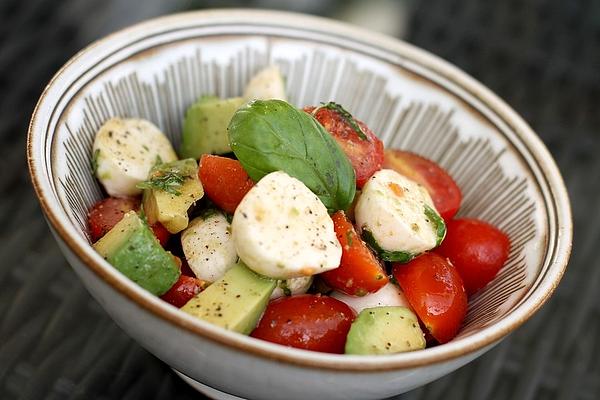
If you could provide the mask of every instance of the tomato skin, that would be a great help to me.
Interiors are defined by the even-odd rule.
[[[328,286],[349,295],[361,296],[378,291],[382,287],[387,284],[389,280],[383,268],[382,264],[367,246],[356,232],[356,230],[343,211],[338,211],[332,217],[337,238],[342,246],[342,254],[341,263],[339,267],[321,274],[320,275]]]
[[[383,149],[383,143],[364,123],[356,119],[355,120],[369,139],[367,140],[361,139],[351,125],[349,125],[339,113],[334,110],[323,108],[318,109],[314,115],[313,113],[316,107],[305,107],[304,111],[314,116],[335,139],[349,159],[355,171],[357,187],[361,188],[374,173],[381,169],[384,160]]]
[[[446,258],[434,253],[426,253],[405,264],[393,263],[393,274],[401,287],[408,301],[421,321],[434,338],[441,344],[448,342],[456,335],[466,315],[467,307],[467,296],[460,276],[454,267]]]
[[[164,294],[160,298],[176,307],[181,308],[193,297],[200,292],[206,287],[206,283],[199,279],[184,275],[180,275],[179,280]]]
[[[445,221],[449,221],[457,212],[461,204],[462,196],[460,189],[451,176],[442,168],[434,162],[419,155],[405,151],[393,149],[386,149],[385,151],[383,167],[395,170],[395,171],[424,186],[429,193],[438,212]]]
[[[141,204],[138,198],[123,198],[109,197],[99,201],[92,207],[88,213],[88,224],[92,242],[96,242],[109,231],[123,218],[124,214],[132,210],[137,210]]]
[[[346,304],[336,299],[320,295],[298,295],[290,297],[281,297],[270,302],[263,316],[251,336],[271,342],[302,349],[330,353],[343,354],[347,334],[355,317],[354,311]]]
[[[133,210],[138,211],[141,203],[139,199],[126,197],[125,198],[109,197],[99,201],[92,207],[88,213],[88,225],[92,242],[96,242],[116,225],[123,217],[125,213]],[[168,241],[171,235],[158,221],[150,227],[162,246],[164,247]]]
[[[191,277],[196,277],[195,273],[191,270],[187,261],[184,257],[182,260],[181,258],[181,264],[180,271],[181,269],[181,274],[184,275]]]
[[[156,223],[150,226],[155,236],[159,241],[161,245],[161,246],[165,247],[171,235],[171,234],[161,223],[157,221]]]
[[[199,171],[199,178],[203,185],[204,190],[207,196],[220,208],[229,214],[233,214],[238,205],[247,192],[253,187],[254,183],[243,168],[241,163],[237,160],[219,156],[205,154],[201,156]]]
[[[447,235],[445,239],[435,252],[449,258],[461,276],[466,290],[470,296],[489,283],[496,275],[507,260],[510,247],[510,242],[507,235],[492,225],[480,220],[463,218],[451,220],[447,224]]]

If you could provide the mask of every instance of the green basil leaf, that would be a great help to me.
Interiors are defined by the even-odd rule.
[[[281,100],[256,100],[237,110],[228,127],[230,146],[250,177],[255,181],[274,171],[283,171],[301,181],[317,195],[329,211],[346,210],[352,202],[355,194],[355,173],[346,155],[329,133],[310,115]]]
[[[445,237],[446,233],[446,226],[444,221],[435,210],[428,205],[424,205],[424,212],[426,216],[433,225],[436,231],[436,247],[440,245]]]
[[[379,256],[383,261],[406,263],[413,259],[416,255],[408,252],[398,251],[388,251],[381,248],[370,231],[363,229],[362,232],[362,237],[366,244],[374,250]]]
[[[279,281],[278,282],[278,287],[282,289],[283,292],[286,297],[292,296],[292,292],[288,285],[288,281],[286,280],[281,280]]]

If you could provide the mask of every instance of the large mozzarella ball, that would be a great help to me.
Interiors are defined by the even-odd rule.
[[[264,176],[244,197],[235,212],[232,223],[233,237],[238,255],[247,266],[259,274],[278,279],[285,279],[311,275],[327,271],[339,267],[342,249],[334,231],[333,223],[327,212],[326,208],[316,195],[299,180],[288,175],[284,172],[278,171]]]
[[[168,138],[153,124],[147,120],[131,118],[132,119],[112,118],[107,121],[101,126],[96,135],[93,146],[93,159],[96,166],[96,175],[110,196],[122,197],[127,196],[135,196],[141,194],[142,190],[137,188],[137,184],[147,179],[150,171],[160,157],[161,162],[169,162],[177,160],[177,156]]]

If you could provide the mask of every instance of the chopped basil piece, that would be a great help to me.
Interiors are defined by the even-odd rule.
[[[435,210],[428,205],[424,205],[424,212],[426,216],[433,225],[436,231],[436,247],[439,246],[445,237],[446,233],[446,226],[444,221]]]
[[[177,196],[181,195],[180,189],[185,180],[197,173],[197,165],[194,159],[188,159],[167,163],[163,163],[159,156],[157,156],[156,165],[152,168],[148,180],[137,184],[136,187],[140,189],[147,189],[160,190]]]
[[[178,190],[184,182],[185,178],[178,173],[174,171],[167,171],[162,174],[153,176],[148,180],[140,183],[136,185],[137,188],[142,189],[148,189],[161,190],[178,196],[182,193]]]
[[[379,256],[379,257],[385,261],[406,263],[413,259],[416,255],[408,252],[398,251],[388,251],[381,248],[370,231],[363,229],[362,236],[364,240]]]
[[[346,237],[347,243],[348,246],[352,246],[353,242],[353,234],[352,230],[348,230],[346,233]]]
[[[281,288],[285,296],[288,297],[292,295],[292,292],[288,285],[288,284],[287,280],[280,280],[278,284],[279,288]]]

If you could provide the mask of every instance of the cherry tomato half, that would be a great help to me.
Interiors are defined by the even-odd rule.
[[[171,235],[171,233],[159,222],[157,222],[150,226],[155,236],[163,247],[166,246],[167,243]]]
[[[243,168],[240,161],[219,156],[204,154],[200,161],[199,174],[199,178],[203,185],[204,190],[207,196],[220,208],[229,214],[233,214],[237,206],[248,191],[253,187],[254,183]]]
[[[456,268],[462,279],[467,293],[471,295],[489,283],[496,275],[508,258],[510,244],[508,236],[495,227],[483,221],[465,218],[452,220],[447,223],[447,234],[445,239],[435,251],[448,258]]]
[[[99,201],[92,207],[88,213],[88,223],[92,242],[95,242],[105,235],[109,231],[123,218],[124,214],[132,210],[137,210],[141,204],[138,198],[121,198],[109,197]]]
[[[453,179],[447,172],[434,162],[411,152],[386,148],[383,167],[392,169],[422,185],[426,188],[432,199],[436,209],[444,220],[448,221],[455,215],[459,208],[462,200],[462,195],[460,189]]]
[[[341,147],[349,159],[355,171],[357,187],[361,188],[374,173],[381,169],[384,160],[383,151],[383,144],[375,134],[362,122],[350,116],[359,126],[362,133],[362,138],[348,121],[348,118],[343,115],[339,112],[333,109],[322,107],[317,108],[313,107],[307,107],[303,110],[311,115],[316,110],[314,116],[334,138]]]
[[[332,217],[337,238],[342,246],[342,254],[341,263],[339,267],[321,274],[320,275],[328,286],[349,295],[363,296],[368,293],[373,293],[377,291],[389,281],[381,263],[362,240],[356,232],[355,228],[346,216],[343,211],[338,211]]]
[[[466,315],[467,307],[467,296],[460,275],[447,259],[435,253],[425,253],[406,264],[394,263],[393,268],[393,274],[401,287],[408,301],[421,321],[434,338],[440,343],[445,343],[451,340],[457,333]]]
[[[164,294],[160,298],[176,307],[181,308],[193,297],[200,292],[207,286],[206,282],[196,278],[184,275],[180,275],[178,281]]]
[[[282,345],[315,351],[331,353],[343,353],[347,334],[355,317],[354,311],[345,303],[330,297],[318,295],[299,295],[290,297],[282,297],[272,301],[268,306],[256,329],[252,332],[251,336]]]
[[[96,242],[109,231],[123,218],[124,214],[132,210],[137,211],[140,207],[140,200],[137,198],[123,198],[109,197],[99,201],[92,207],[88,213],[88,224],[92,242]],[[157,222],[150,227],[162,246],[164,247],[171,235],[161,223]]]

